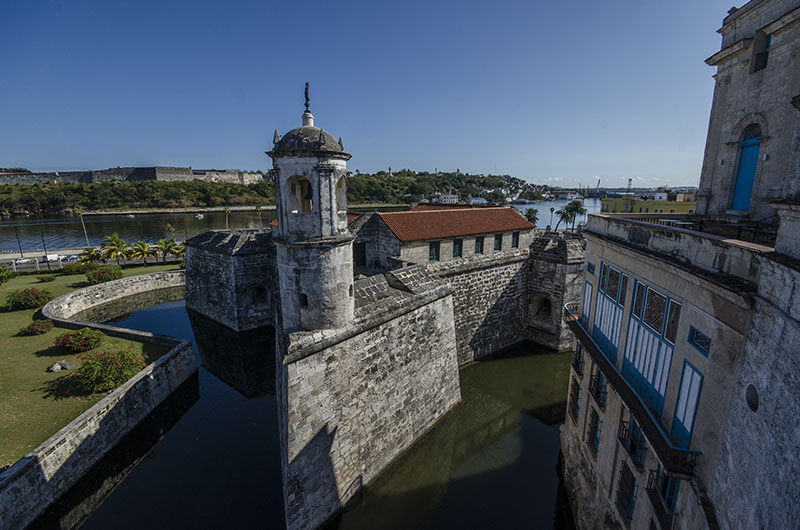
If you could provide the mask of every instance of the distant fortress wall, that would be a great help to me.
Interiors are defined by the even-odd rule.
[[[27,185],[38,184],[65,183],[96,183],[153,180],[162,181],[185,181],[196,180],[214,182],[244,184],[251,184],[259,182],[264,176],[260,173],[236,170],[196,169],[189,167],[174,167],[157,166],[153,167],[121,167],[98,170],[55,172],[25,173],[0,173],[0,184],[23,184]]]

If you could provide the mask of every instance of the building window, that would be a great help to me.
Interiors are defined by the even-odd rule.
[[[623,464],[620,471],[620,477],[618,485],[616,501],[616,506],[625,526],[630,528],[635,506],[637,483],[632,471],[627,464]]]
[[[755,123],[750,125],[743,131],[738,164],[731,204],[731,209],[735,211],[748,211],[750,206],[751,198],[758,161],[762,132],[761,127]]]
[[[628,453],[635,466],[640,469],[643,467],[645,452],[646,454],[646,443],[644,435],[636,420],[631,416],[628,422],[621,421],[619,438],[621,443]]]
[[[580,386],[577,380],[573,379],[570,394],[569,409],[570,415],[577,424],[579,414],[580,404]]]
[[[494,250],[497,251],[501,251],[502,249],[502,234],[496,234],[494,238]]]
[[[666,328],[664,334],[665,339],[674,344],[676,338],[681,309],[681,305],[677,302],[673,300],[670,300]]]
[[[596,457],[599,449],[601,429],[602,427],[602,422],[596,410],[592,408],[588,435],[587,439],[587,443],[594,457]]]
[[[440,261],[440,241],[429,242],[429,261]]]
[[[591,262],[587,262],[587,272],[592,275],[596,274],[595,273],[595,264]]]
[[[692,326],[691,325],[689,335],[689,343],[699,350],[703,355],[708,356],[710,348],[711,341],[710,337],[709,337]]]
[[[584,359],[584,351],[582,345],[578,342],[574,351],[572,361],[572,365],[577,375],[581,376],[583,375]]]
[[[677,211],[674,209],[670,209],[669,213],[674,213]]]
[[[463,239],[454,239],[453,242],[453,252],[452,256],[455,258],[459,258],[462,257],[463,249]]]
[[[300,307],[308,307],[308,296],[305,294],[301,293],[299,296],[299,303]]]
[[[681,447],[688,448],[691,437],[699,396],[702,386],[703,375],[688,361],[684,361],[683,372],[670,435],[675,443]]]
[[[647,296],[645,304],[643,321],[653,329],[656,333],[660,335],[663,329],[663,325],[666,309],[666,297],[652,289],[648,289]]]
[[[589,394],[590,393],[601,410],[605,410],[607,391],[607,385],[606,378],[599,369],[596,369],[590,380]]]
[[[520,232],[513,232],[512,234],[512,238],[511,247],[514,248],[518,248],[519,244]]]
[[[771,41],[771,35],[768,35],[762,31],[757,31],[754,36],[753,41],[753,55],[751,72],[754,72],[765,69],[767,67],[769,52]]]
[[[484,251],[484,236],[477,236],[475,239],[475,254],[482,254]]]

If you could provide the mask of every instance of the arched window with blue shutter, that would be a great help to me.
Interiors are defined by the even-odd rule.
[[[757,124],[751,124],[744,131],[742,138],[739,160],[734,188],[733,197],[731,205],[731,209],[735,211],[745,211],[749,210],[750,202],[754,183],[754,179],[757,166],[760,147],[760,140],[762,133],[760,126]]]

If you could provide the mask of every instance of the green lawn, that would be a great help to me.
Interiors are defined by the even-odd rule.
[[[14,462],[29,452],[103,397],[65,395],[65,377],[71,371],[46,373],[45,369],[57,360],[66,359],[77,363],[76,356],[67,354],[52,345],[55,338],[67,330],[56,328],[43,335],[28,337],[17,337],[17,332],[32,322],[34,310],[9,311],[5,304],[7,294],[13,290],[34,287],[47,289],[57,296],[87,285],[84,275],[59,276],[53,281],[41,284],[35,276],[19,276],[0,286],[0,468]],[[167,347],[107,337],[103,344],[114,347],[129,347],[144,354],[148,364],[167,351]],[[123,268],[125,276],[176,269],[175,265]]]

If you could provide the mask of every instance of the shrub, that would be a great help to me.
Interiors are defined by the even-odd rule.
[[[135,353],[130,349],[112,350],[104,348],[78,356],[81,363],[74,373],[70,375],[78,389],[87,392],[96,393],[110,391],[120,386],[146,366],[144,358],[141,353]]]
[[[99,269],[99,265],[95,263],[70,263],[63,266],[62,273],[64,275],[72,275],[85,274],[91,271]]]
[[[16,290],[8,294],[6,300],[7,304],[11,310],[30,309],[38,309],[53,298],[52,294],[49,290],[43,289],[39,289],[31,287],[21,290]]]
[[[99,346],[103,340],[104,335],[101,331],[88,328],[81,328],[81,329],[67,332],[58,336],[54,341],[54,345],[62,348],[72,353],[81,353],[95,348]]]
[[[14,277],[13,273],[9,272],[6,266],[0,266],[0,285],[1,285],[10,279]]]
[[[37,280],[41,283],[45,283],[49,282],[54,281],[56,277],[52,275],[47,275],[45,276],[37,276]]]
[[[48,332],[53,329],[54,325],[51,320],[38,320],[33,322],[29,325],[21,329],[18,333],[19,336],[29,336],[40,335]]]
[[[121,279],[123,275],[121,267],[116,265],[106,266],[87,272],[86,276],[89,283],[92,284],[98,284],[112,280]]]

